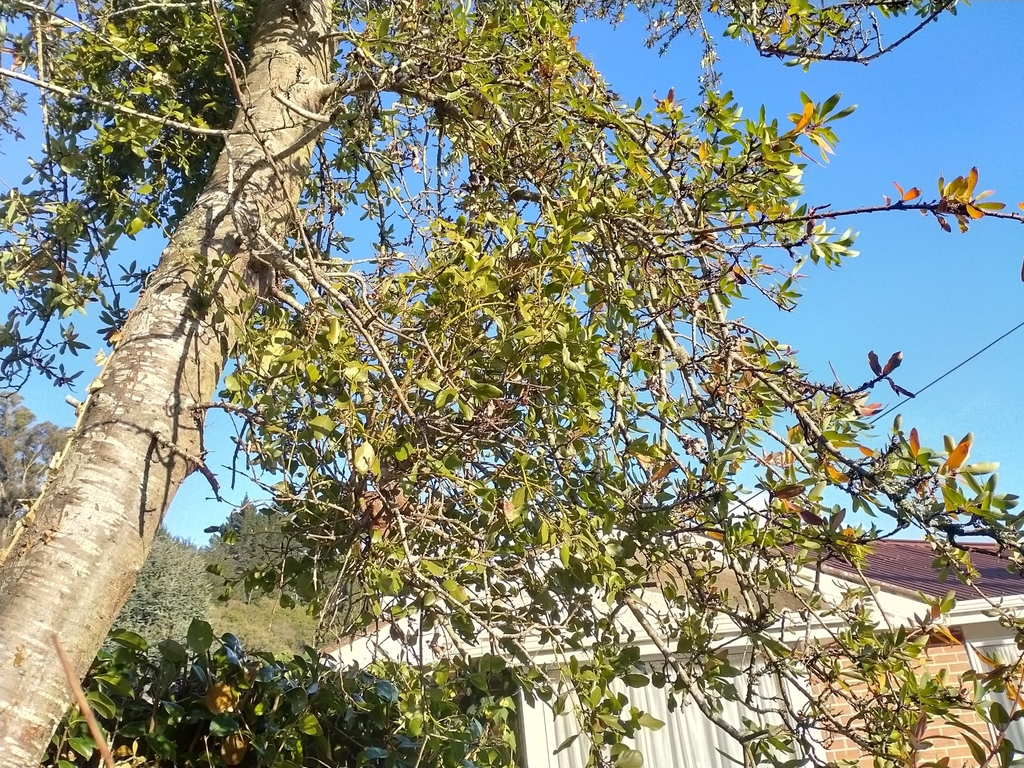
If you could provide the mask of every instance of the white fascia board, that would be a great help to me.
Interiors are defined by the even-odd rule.
[[[999,610],[1018,616],[1024,613],[1024,595],[1014,595],[990,599],[980,598],[958,601],[948,615],[951,621],[955,620],[956,624],[980,624],[992,622],[998,623],[998,617],[990,615],[992,611]]]

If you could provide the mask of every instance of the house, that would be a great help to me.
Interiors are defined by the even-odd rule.
[[[871,597],[879,627],[915,627],[930,608],[926,600],[954,593],[957,604],[947,615],[944,630],[931,636],[924,661],[932,674],[943,668],[953,687],[969,669],[984,673],[999,665],[1017,665],[1022,658],[1013,631],[1002,626],[991,610],[996,605],[1009,610],[1024,609],[1024,581],[993,551],[977,547],[971,559],[980,576],[971,586],[952,579],[941,581],[932,565],[934,557],[931,544],[922,541],[881,540],[874,543],[863,572],[834,557],[803,567],[798,575],[807,592],[836,606],[852,594]],[[665,690],[650,686],[635,688],[619,687],[633,705],[666,724],[661,729],[640,731],[633,745],[644,754],[648,768],[725,768],[736,764],[741,754],[735,741],[719,726],[722,722],[739,727],[745,720],[767,724],[780,715],[758,710],[775,710],[783,693],[791,703],[800,699],[800,688],[769,674],[738,681],[748,705],[725,701],[717,724],[706,717],[692,698],[670,711]],[[583,768],[588,748],[585,738],[571,739],[579,731],[572,716],[554,717],[546,704],[524,701],[520,715],[522,768]],[[362,636],[349,639],[333,651],[341,662],[365,665],[380,656],[421,664],[449,651],[439,637],[414,637],[414,633],[383,625]],[[931,724],[926,720],[920,762],[948,760],[950,767],[978,764],[960,731]],[[812,737],[816,761],[872,763],[855,743],[830,731],[827,723],[820,723]],[[791,627],[779,629],[779,640],[795,644],[808,625],[798,619],[806,603],[798,596],[780,594],[778,609],[795,617]],[[741,667],[746,653],[740,635],[725,622],[719,627],[723,643]],[[654,643],[637,633],[641,660],[658,664],[664,658]],[[536,662],[555,669],[564,662],[538,643],[528,647]],[[972,710],[966,710],[962,720],[990,740],[994,735]],[[1024,748],[1024,721],[1013,721],[1005,730],[1005,737]],[[1011,685],[1009,693],[998,700],[1011,715],[1024,705],[1016,700],[1016,689]],[[838,723],[854,710],[837,698],[832,711]],[[661,585],[653,584],[643,599],[653,603],[661,595]],[[735,575],[723,570],[720,586],[726,594]],[[816,695],[826,690],[817,681],[810,680]],[[859,695],[855,688],[844,691],[847,698]],[[974,686],[964,681],[963,690],[969,694]],[[737,641],[730,645],[730,631]]]

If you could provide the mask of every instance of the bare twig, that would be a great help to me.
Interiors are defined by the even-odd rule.
[[[56,633],[53,633],[52,639],[68,682],[80,711],[86,721],[91,735],[98,749],[106,768],[115,768],[113,757],[100,729],[98,723],[85,695],[70,661]]]

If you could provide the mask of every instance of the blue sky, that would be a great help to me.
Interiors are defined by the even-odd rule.
[[[814,206],[830,202],[835,209],[875,204],[895,192],[892,183],[920,187],[930,197],[940,173],[951,179],[978,165],[981,188],[997,190],[994,198],[1015,206],[1024,196],[1024,3],[994,1],[961,8],[957,17],[947,17],[869,67],[850,64],[818,64],[807,73],[757,56],[753,49],[735,41],[720,40],[722,89],[732,90],[750,115],[765,103],[769,114],[780,118],[799,110],[801,89],[818,101],[842,91],[844,104],[859,104],[857,112],[836,126],[841,141],[831,165],[807,168],[805,200]],[[800,361],[820,379],[831,379],[830,363],[846,384],[868,379],[867,352],[874,349],[883,359],[898,349],[906,356],[896,381],[913,392],[1024,319],[1024,285],[1019,277],[1024,250],[1024,225],[992,220],[977,221],[966,235],[943,233],[932,218],[912,213],[889,213],[851,219],[837,227],[858,229],[860,256],[839,270],[811,269],[803,285],[804,298],[795,313],[785,315],[753,301],[735,309],[759,328],[798,349]],[[941,445],[942,434],[976,433],[973,458],[1000,461],[1000,487],[1005,491],[1024,492],[1024,332],[1023,328],[901,409],[906,427],[917,426],[926,444]],[[579,49],[592,57],[612,87],[630,102],[675,89],[677,99],[695,96],[701,45],[695,40],[680,38],[665,57],[643,47],[643,26],[632,18],[616,29],[595,21],[580,26]],[[203,528],[220,523],[232,506],[211,501],[207,482],[198,474],[189,479],[174,501],[166,521],[172,533],[204,542]],[[73,420],[71,410],[46,382],[35,381],[22,393],[39,417],[67,425]],[[222,446],[209,460],[215,470],[232,462],[224,418],[212,413],[210,444]],[[238,502],[247,488],[223,489],[228,502]],[[4,166],[21,154],[10,142],[5,142]],[[15,183],[25,174],[5,168],[1,175]],[[872,400],[895,403],[893,393],[880,391]],[[145,238],[147,256],[159,245]]]

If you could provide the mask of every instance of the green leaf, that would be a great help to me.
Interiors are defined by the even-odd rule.
[[[179,664],[185,661],[187,657],[186,649],[179,643],[171,639],[165,639],[158,644],[158,648],[163,658],[175,664]]]
[[[374,685],[374,690],[381,699],[393,703],[398,701],[398,689],[392,682],[385,680],[379,680]]]
[[[556,749],[553,754],[556,755],[572,746],[579,737],[581,735],[578,733],[567,737]]]
[[[191,622],[187,634],[187,643],[188,647],[193,653],[200,654],[206,653],[212,645],[214,636],[212,627],[208,622],[197,619]]]
[[[99,691],[88,691],[85,696],[92,708],[100,717],[111,719],[117,715],[117,706],[113,700],[103,693]]]
[[[638,673],[631,673],[623,676],[623,681],[628,687],[637,688],[641,688],[646,686],[651,682],[647,675]]]
[[[300,718],[299,725],[301,731],[307,735],[318,736],[323,734],[322,728],[318,720],[314,714],[308,712]]]
[[[231,714],[227,713],[223,713],[211,718],[209,730],[211,735],[218,737],[223,737],[239,731],[239,725]]]
[[[91,758],[96,747],[94,740],[90,737],[86,736],[77,736],[68,738],[68,745],[78,754],[87,759]]]
[[[334,433],[336,429],[335,423],[330,417],[325,414],[320,414],[307,422],[308,425],[318,437],[325,437]]]
[[[614,762],[615,768],[643,768],[644,762],[643,754],[639,751],[634,749],[626,749],[619,753]]]
[[[119,646],[133,650],[144,652],[148,650],[148,643],[141,635],[124,629],[117,629],[112,632],[109,637],[109,641]]]
[[[645,713],[640,716],[638,723],[643,727],[655,731],[660,729],[665,726],[664,722],[647,713]]]

